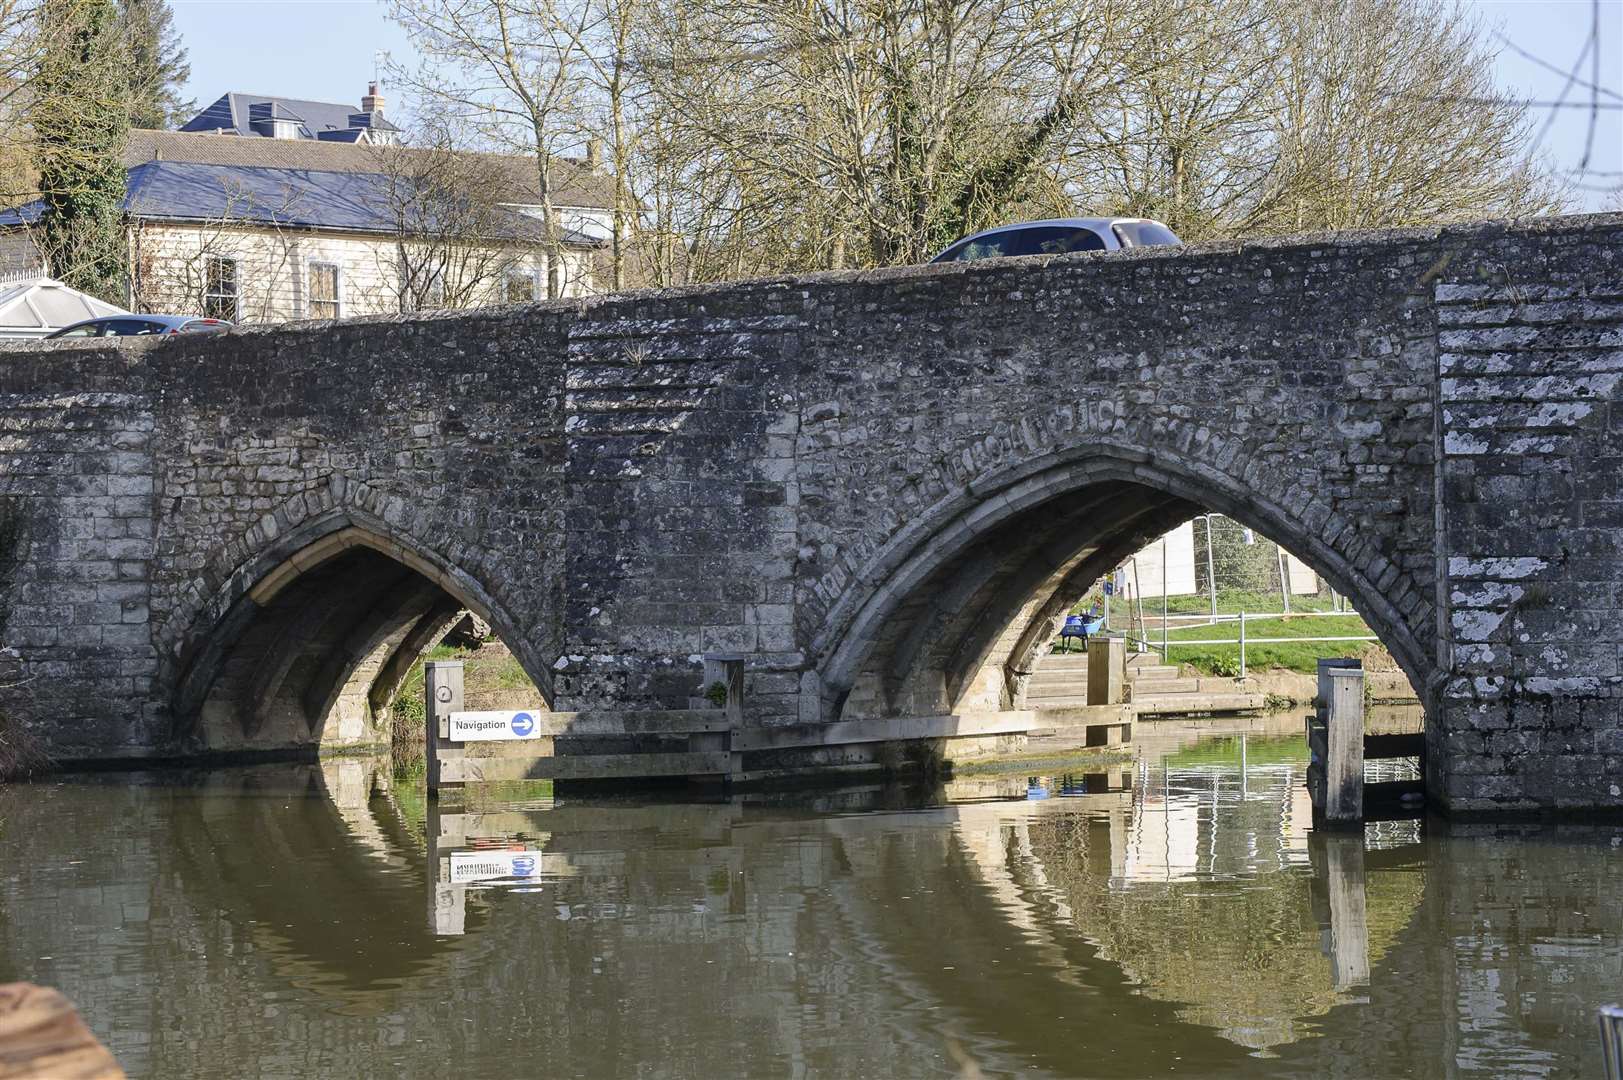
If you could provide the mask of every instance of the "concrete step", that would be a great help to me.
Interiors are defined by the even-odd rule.
[[[1265,706],[1265,695],[1254,692],[1232,691],[1204,693],[1183,693],[1160,695],[1136,695],[1131,703],[1136,716],[1167,716],[1212,713],[1261,711]]]
[[[1181,669],[1175,665],[1145,665],[1135,666],[1129,665],[1126,674],[1127,680],[1131,682],[1148,681],[1178,678]]]
[[[1075,684],[1086,685],[1088,678],[1087,671],[1051,671],[1043,670],[1035,673],[1031,680],[1032,684]]]
[[[1060,696],[1036,699],[1028,695],[1026,702],[1028,708],[1042,712],[1088,708],[1117,708],[1117,706],[1089,706],[1085,694],[1067,697]]]
[[[1037,670],[1041,672],[1052,671],[1066,671],[1075,670],[1086,671],[1088,666],[1088,659],[1086,654],[1051,654],[1042,657],[1039,661]]]
[[[1134,690],[1134,696],[1153,695],[1158,696],[1185,693],[1253,692],[1256,688],[1226,677],[1171,677],[1145,680],[1133,680],[1130,684]]]
[[[1038,683],[1034,681],[1027,689],[1027,699],[1032,699],[1054,697],[1086,697],[1088,690],[1086,682]]]

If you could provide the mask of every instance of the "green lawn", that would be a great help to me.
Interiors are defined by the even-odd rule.
[[[1165,756],[1162,763],[1167,767],[1187,767],[1217,765],[1239,765],[1242,759],[1241,742],[1242,736],[1227,736],[1203,741]],[[1305,763],[1309,755],[1305,736],[1260,737],[1253,735],[1245,738],[1244,760],[1251,765]]]
[[[1273,613],[1282,611],[1281,594],[1277,591],[1259,591],[1219,589],[1217,609],[1219,614],[1237,614],[1241,612]],[[1170,614],[1210,614],[1212,601],[1207,593],[1168,597],[1166,611]],[[1323,596],[1311,594],[1291,596],[1291,613],[1334,611],[1332,597],[1327,593]],[[1095,589],[1072,607],[1071,613],[1080,614],[1102,605],[1103,595]],[[1143,612],[1147,620],[1157,617],[1161,614],[1161,601],[1158,596],[1144,599]],[[1128,608],[1120,598],[1112,598],[1113,621],[1122,621]]]
[[[1314,642],[1267,644],[1252,644],[1256,639],[1290,637],[1363,636],[1371,634],[1362,619],[1350,616],[1305,615],[1286,618],[1246,620],[1247,669],[1255,671],[1277,668],[1314,674],[1319,658],[1361,656],[1373,646],[1375,642]],[[1173,630],[1168,634],[1169,643],[1185,640],[1232,640],[1236,645],[1204,645],[1169,648],[1169,662],[1188,665],[1204,673],[1233,676],[1239,673],[1238,623],[1224,623],[1213,626],[1196,626]],[[1148,634],[1152,646],[1158,647],[1160,636],[1153,631]]]
[[[1236,614],[1243,610],[1249,612],[1278,612],[1282,610],[1282,597],[1278,591],[1253,591],[1218,588],[1218,608],[1219,614]],[[1166,605],[1169,613],[1209,613],[1211,608],[1210,595],[1202,594],[1169,597]],[[1332,610],[1332,597],[1326,593],[1321,596],[1316,594],[1294,595],[1289,599],[1291,612],[1319,612]],[[1160,612],[1160,598],[1145,598],[1143,611],[1147,617]]]

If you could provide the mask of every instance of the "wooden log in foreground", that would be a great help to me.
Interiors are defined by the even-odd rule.
[[[59,992],[27,983],[0,984],[0,1080],[123,1080],[125,1074],[108,1050],[96,1039],[71,1002]]]

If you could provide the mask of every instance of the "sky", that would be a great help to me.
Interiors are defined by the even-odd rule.
[[[398,62],[410,63],[413,54],[406,36],[389,20],[386,5],[375,0],[171,0],[178,30],[189,53],[192,75],[185,92],[202,107],[230,89],[322,101],[358,102],[374,72],[377,54],[388,53]],[[1495,78],[1504,91],[1543,102],[1557,99],[1589,36],[1593,11],[1590,0],[1460,0],[1487,28],[1563,72],[1555,74],[1503,45],[1495,67]],[[1539,147],[1555,168],[1572,179],[1574,200],[1578,209],[1600,209],[1614,204],[1619,196],[1614,189],[1623,183],[1623,108],[1600,109],[1591,138],[1589,108],[1567,108],[1535,112],[1538,128],[1553,111],[1555,118]],[[1623,0],[1600,0],[1599,85],[1623,95]],[[1588,88],[1574,85],[1566,100],[1588,104]],[[1576,175],[1588,152],[1588,169],[1611,175]],[[1589,81],[1593,69],[1586,59],[1580,77]],[[1623,96],[1603,99],[1623,106]]]

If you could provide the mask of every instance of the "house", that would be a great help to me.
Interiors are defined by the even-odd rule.
[[[319,141],[389,145],[398,141],[399,130],[384,118],[384,99],[379,95],[377,84],[372,82],[357,111],[346,105],[272,97],[235,92],[225,94],[180,128],[181,132],[227,134],[285,139],[313,139]]]
[[[582,162],[557,158],[551,172],[558,232],[556,249],[543,227],[536,163],[533,157],[418,150],[403,145],[373,84],[359,107],[235,93],[225,94],[177,131],[133,130],[123,155],[128,174],[125,203],[130,275],[128,297],[113,297],[135,311],[195,313],[242,322],[322,319],[539,299],[548,295],[549,274],[556,273],[561,296],[594,292],[593,261],[612,228],[613,181]],[[0,273],[42,272],[42,260],[32,234],[40,203],[0,213]],[[447,164],[476,181],[485,212],[458,224],[470,202],[429,174]]]

